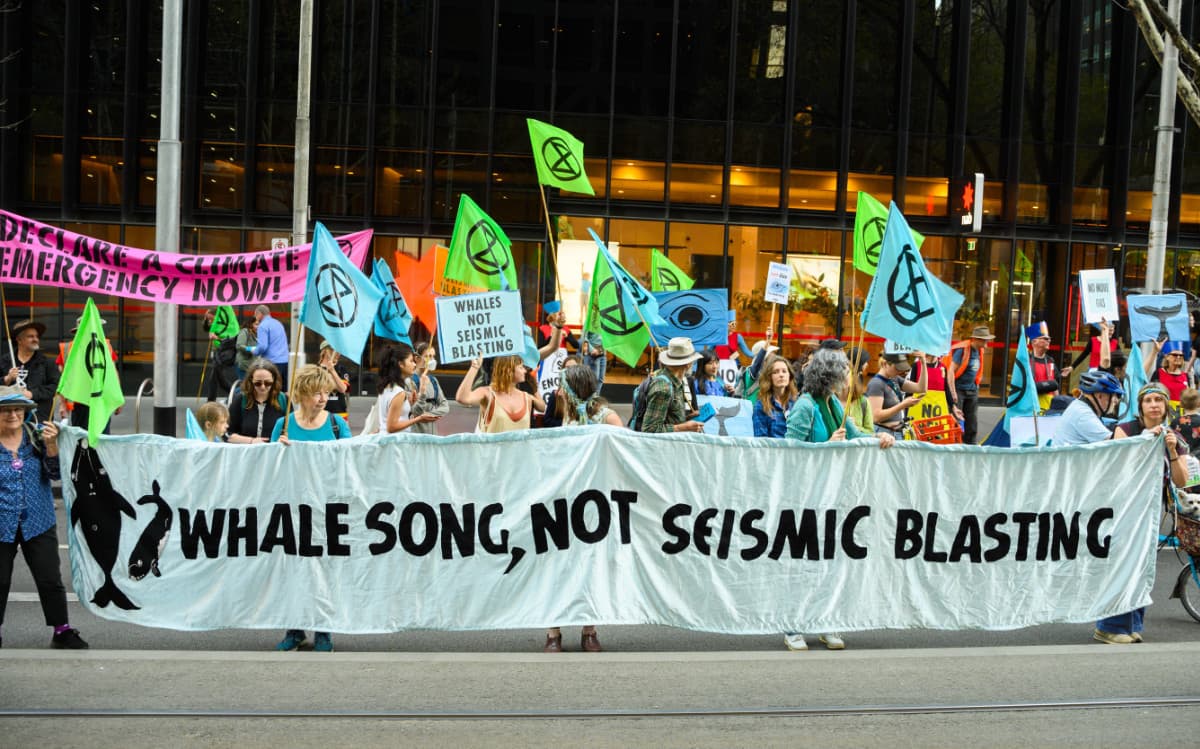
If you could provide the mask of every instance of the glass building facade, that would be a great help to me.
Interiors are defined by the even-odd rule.
[[[960,326],[990,325],[997,334],[984,384],[999,393],[1020,323],[1047,319],[1056,345],[1077,349],[1085,340],[1072,281],[1081,268],[1114,267],[1126,288],[1144,285],[1160,70],[1127,10],[1103,0],[316,0],[310,186],[312,216],[339,232],[374,228],[374,256],[419,255],[449,238],[460,193],[467,193],[504,226],[514,243],[529,318],[553,287],[553,272],[525,118],[551,121],[583,139],[595,197],[547,191],[558,236],[587,238],[587,227],[620,245],[620,260],[635,273],[648,274],[651,248],[661,248],[702,286],[728,287],[746,337],[760,336],[772,316],[760,299],[769,261],[791,262],[817,296],[782,309],[775,320],[790,352],[825,335],[851,335],[851,311],[871,282],[851,265],[854,215],[860,191],[897,204],[926,239],[922,252],[930,269],[965,295]],[[0,207],[131,247],[153,248],[162,12],[160,2],[26,3],[0,16],[3,32]],[[296,3],[261,0],[190,0],[184,5],[182,253],[221,253],[262,249],[290,234],[299,18]],[[1178,106],[1164,286],[1200,291],[1200,133]],[[151,372],[153,305],[110,297],[98,299],[120,352],[126,388]],[[31,314],[48,323],[52,342],[70,328],[84,300],[75,292],[7,284],[10,318]],[[954,208],[950,184],[977,171],[985,175],[983,231],[965,234]],[[181,313],[181,391],[198,377],[207,341],[198,308]],[[1183,30],[1191,38],[1196,3],[1184,0]]]

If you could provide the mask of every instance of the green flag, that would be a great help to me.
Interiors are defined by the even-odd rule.
[[[888,209],[872,196],[863,192],[859,192],[855,218],[854,241],[854,268],[873,277],[878,264],[880,250],[888,216]],[[912,236],[917,250],[924,241],[924,236],[912,229]]]
[[[518,290],[514,261],[511,252],[511,242],[499,225],[464,193],[461,197],[443,276],[470,286],[485,288],[489,290]]]
[[[92,300],[89,296],[74,340],[64,364],[57,392],[70,401],[88,406],[89,410],[88,431],[89,446],[94,446],[113,412],[125,403],[119,380],[112,358],[111,350],[105,338],[99,313]]]
[[[584,167],[584,144],[566,131],[549,124],[531,118],[527,120],[535,164],[540,184],[594,196],[594,191],[587,177]]]
[[[223,340],[237,335],[240,331],[240,326],[237,320],[235,311],[229,305],[222,305],[215,310],[213,320],[209,330],[210,333],[216,336],[218,340]]]
[[[595,262],[584,327],[584,333],[595,332],[600,334],[604,349],[611,352],[629,366],[635,367],[641,355],[651,340],[650,332],[637,313],[632,310],[635,302],[631,297],[631,291],[614,272],[606,250],[601,247]]]
[[[1027,283],[1032,282],[1033,272],[1033,263],[1023,252],[1019,247],[1016,251],[1016,259],[1014,271],[1014,276],[1016,281]]]
[[[668,259],[666,255],[657,249],[653,249],[651,261],[651,291],[678,291],[691,289],[694,284],[694,280],[687,276],[681,269]]]

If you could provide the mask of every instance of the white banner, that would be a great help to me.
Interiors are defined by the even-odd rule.
[[[874,440],[813,445],[778,439],[643,434],[602,425],[491,435],[430,436],[405,433],[332,442],[234,446],[139,435],[102,438],[95,451],[76,448],[85,433],[71,428],[61,438],[74,589],[89,611],[110,619],[173,629],[304,628],[347,633],[374,633],[416,629],[471,630],[594,624],[656,624],[723,633],[824,632],[886,628],[1009,629],[1044,623],[1089,621],[1151,603],[1161,484],[1161,438],[1134,438],[1078,447],[1004,449],[903,443],[882,452]],[[563,460],[529,460],[549,453],[571,456]]]

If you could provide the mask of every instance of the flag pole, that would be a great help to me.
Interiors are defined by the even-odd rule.
[[[210,338],[208,342],[204,363],[202,368],[202,372],[198,388],[196,399],[197,405],[202,393],[207,369],[207,365],[212,353],[212,339]]]
[[[10,355],[11,367],[17,367],[17,362],[12,342],[12,336],[7,313],[7,304],[4,289],[4,284],[0,284],[0,306],[3,310],[3,317],[4,331]]]
[[[293,405],[294,383],[296,372],[289,371],[287,400],[281,436],[287,437],[288,429],[288,420],[293,409]],[[305,328],[302,321],[296,326],[297,334],[297,341],[293,341],[293,352],[300,345],[299,341],[303,341]]]
[[[562,295],[559,274],[559,265],[554,231],[551,222],[544,188],[539,179],[539,193],[548,232],[548,239],[554,264],[555,290],[556,288],[557,299],[562,300]],[[541,280],[539,275],[539,285]]]

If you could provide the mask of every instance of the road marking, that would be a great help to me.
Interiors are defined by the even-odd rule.
[[[10,592],[8,599],[8,603],[35,603],[40,601],[38,594],[35,592]],[[66,597],[68,602],[79,603],[78,596],[72,592],[67,592]]]

